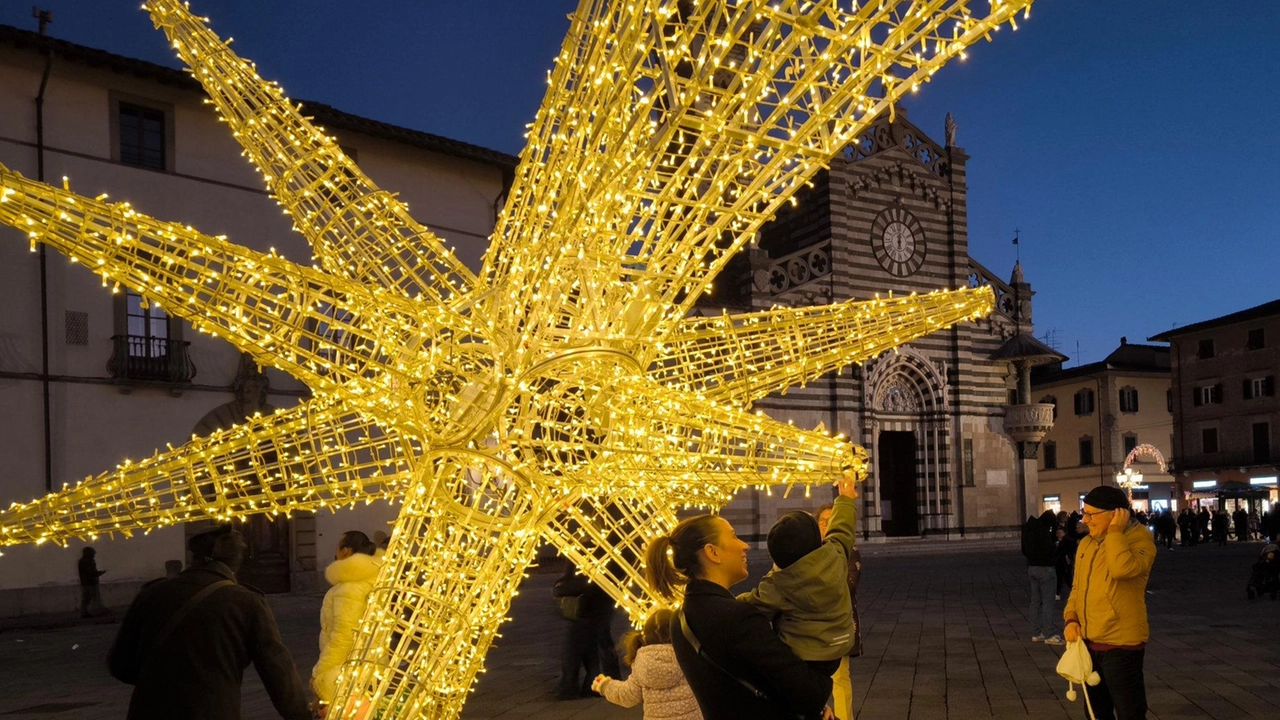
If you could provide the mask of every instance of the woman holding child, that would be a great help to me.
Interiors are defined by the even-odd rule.
[[[848,547],[852,544],[856,491],[851,477],[838,482],[837,516],[829,533],[831,546],[824,543],[818,528],[784,520],[770,532],[770,550],[779,547],[778,565],[748,602],[737,599],[728,589],[747,578],[747,546],[722,517],[705,515],[684,520],[668,535],[658,537],[648,546],[646,571],[651,587],[664,598],[674,599],[684,585],[684,606],[672,621],[671,638],[676,657],[707,720],[750,718],[761,720],[833,718],[826,704],[832,692],[831,663],[849,652],[852,624],[846,585]],[[816,590],[836,603],[836,608],[812,608],[787,576],[787,570],[814,580],[813,585],[831,584],[845,593],[841,606],[839,593]],[[787,641],[775,634],[770,622],[777,613]],[[839,572],[824,573],[820,570],[839,555]]]

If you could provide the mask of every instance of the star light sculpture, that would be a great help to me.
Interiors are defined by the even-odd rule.
[[[171,314],[308,384],[312,400],[164,451],[0,513],[0,544],[58,542],[159,528],[184,522],[332,508],[379,499],[403,500],[388,551],[342,675],[331,717],[456,718],[539,541],[549,541],[638,619],[652,604],[639,563],[646,540],[674,525],[676,507],[720,507],[743,487],[827,483],[844,473],[865,476],[866,452],[825,430],[805,431],[750,411],[751,402],[992,309],[991,291],[980,289],[711,317],[689,315],[727,261],[808,179],[903,94],[927,82],[942,65],[1028,9],[1030,0],[984,0],[985,14],[973,14],[967,0],[851,2],[795,0],[583,0],[572,21],[479,275],[468,269],[394,195],[375,186],[324,131],[178,1],[148,0],[144,6],[197,78],[268,188],[313,248],[316,265],[306,266],[142,214],[130,206],[57,190],[0,167],[0,219],[100,275],[105,286],[130,288]]]

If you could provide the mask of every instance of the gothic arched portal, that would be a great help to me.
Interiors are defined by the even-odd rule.
[[[951,526],[952,515],[950,485],[950,436],[945,367],[911,348],[883,356],[869,365],[864,377],[865,419],[863,426],[863,442],[873,453],[868,502],[867,527],[889,536],[918,536],[929,532],[944,531]]]

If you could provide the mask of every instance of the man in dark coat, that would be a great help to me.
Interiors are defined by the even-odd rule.
[[[100,592],[100,578],[106,571],[98,569],[96,565],[96,550],[91,547],[85,547],[82,552],[82,556],[78,562],[78,573],[81,590],[81,597],[80,610],[82,618],[87,618],[107,612],[102,603]]]
[[[1243,507],[1238,507],[1232,515],[1232,519],[1234,526],[1237,541],[1246,541],[1249,539],[1248,526],[1248,514]]]
[[[1211,516],[1207,508],[1201,507],[1197,516],[1197,527],[1198,535],[1201,541],[1207,543],[1212,539],[1210,532]]]
[[[260,591],[235,582],[235,573],[243,559],[246,546],[240,534],[227,525],[191,538],[189,546],[194,560],[187,570],[175,577],[154,581],[142,589],[125,616],[109,656],[109,670],[115,678],[135,686],[126,720],[239,720],[243,674],[250,663],[254,665],[276,709],[285,720],[311,720],[305,687],[281,638],[270,609]]]
[[[1023,526],[1021,548],[1027,561],[1030,586],[1030,616],[1036,631],[1030,641],[1058,645],[1065,644],[1056,627],[1055,597],[1057,593],[1056,550],[1056,517],[1052,510],[1045,510],[1039,518],[1030,517]]]
[[[576,598],[574,617],[565,617],[569,622],[562,647],[561,660],[561,675],[555,698],[563,700],[594,696],[591,686],[594,678],[601,673],[616,678],[622,675],[612,632],[612,621],[616,613],[616,605],[606,592],[577,571],[570,561],[564,574],[553,586],[553,596],[559,599]],[[583,677],[579,678],[579,670],[585,670]]]

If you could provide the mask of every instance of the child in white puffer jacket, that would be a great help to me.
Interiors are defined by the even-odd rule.
[[[592,689],[601,694],[611,703],[629,708],[644,702],[643,720],[703,720],[696,700],[677,662],[671,642],[671,626],[674,614],[670,608],[659,608],[648,616],[641,631],[630,633],[622,639],[625,650],[624,662],[633,669],[625,682],[601,675],[593,682]]]

